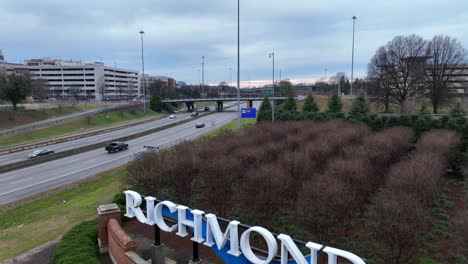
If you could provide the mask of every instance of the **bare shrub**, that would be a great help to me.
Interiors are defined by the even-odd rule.
[[[400,191],[384,190],[376,199],[373,207],[369,212],[368,223],[371,230],[380,245],[376,247],[378,250],[378,254],[383,261],[383,263],[396,264],[411,263],[412,258],[417,255],[417,238],[427,229],[428,212],[424,206],[415,195]]]

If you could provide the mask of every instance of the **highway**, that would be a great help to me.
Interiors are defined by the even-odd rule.
[[[163,118],[155,121],[131,127],[97,135],[74,140],[51,145],[42,148],[48,149],[58,152],[72,149],[100,142],[108,141],[117,138],[129,135],[159,127],[160,127],[183,120],[190,119],[190,113],[182,113],[175,115],[178,117],[175,119]],[[3,155],[0,155],[0,166],[21,161],[28,159],[28,154],[32,153],[35,150],[24,150],[26,151],[21,151]]]
[[[238,113],[233,112],[221,112],[199,118],[190,122],[149,135],[128,141],[129,146],[129,150],[111,154],[109,154],[102,149],[95,150],[64,158],[9,172],[0,174],[0,204],[5,204],[42,192],[85,178],[126,163],[145,150],[143,146],[158,146],[162,149],[172,146],[186,140],[190,140],[219,127],[235,119]],[[206,127],[199,129],[194,128],[197,122],[204,122]],[[190,118],[183,115],[179,115],[178,120],[182,118]],[[162,122],[170,122],[168,118]],[[151,126],[148,123],[144,126]],[[136,128],[136,130],[141,130],[141,128]]]
[[[19,126],[9,129],[0,130],[0,135],[4,135],[12,133],[30,129],[50,124],[60,122],[65,120],[82,116],[94,115],[100,113],[106,112],[123,108],[127,108],[132,104],[124,104],[122,105],[117,105],[101,108],[80,112],[58,117],[48,119],[39,121],[32,123]],[[132,103],[136,105],[138,104]]]

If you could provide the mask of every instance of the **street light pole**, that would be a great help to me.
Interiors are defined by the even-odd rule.
[[[232,83],[232,67],[229,68],[230,74],[230,78],[229,87],[231,87]]]
[[[202,94],[204,94],[205,87],[204,84],[204,61],[205,57],[203,55],[202,57]]]
[[[350,93],[351,98],[353,95],[353,79],[354,61],[354,48],[355,30],[355,22],[357,18],[358,17],[354,16],[352,17],[353,21],[353,30],[352,47],[352,59],[351,78]]]
[[[273,59],[272,60],[272,86],[273,84],[272,89],[272,123],[274,123],[275,117],[275,59],[274,55],[275,56],[274,52],[270,54],[269,53],[269,58]]]
[[[240,134],[240,121],[241,117],[240,100],[240,0],[238,0],[238,15],[237,42],[237,133]]]
[[[146,88],[145,81],[144,64],[144,52],[143,39],[144,31],[142,30],[140,31],[141,39],[141,47],[142,65],[142,81],[144,97],[144,114],[146,115],[147,112],[146,107]]]

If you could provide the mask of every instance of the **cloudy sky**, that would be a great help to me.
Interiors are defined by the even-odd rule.
[[[142,0],[125,1],[121,0],[0,0],[0,46],[8,62],[19,62],[26,59],[48,57],[89,61],[102,61],[107,64],[137,70],[141,69],[141,44],[139,30],[145,30],[145,72],[155,75],[166,75],[191,83],[197,83],[202,56],[206,56],[205,83],[216,83],[230,80],[229,67],[233,67],[231,79],[235,82],[237,48],[237,0],[174,0],[170,1]],[[258,81],[271,79],[271,61],[267,55],[274,51],[276,55],[277,77],[281,68],[282,77],[297,81],[311,81],[324,77],[326,68],[328,77],[338,72],[346,72],[349,76],[351,71],[352,15],[357,16],[355,50],[355,77],[365,76],[367,64],[377,48],[397,35],[418,34],[426,38],[439,34],[445,34],[456,38],[468,49],[468,0],[254,0],[241,0],[241,79],[244,85],[253,85]]]

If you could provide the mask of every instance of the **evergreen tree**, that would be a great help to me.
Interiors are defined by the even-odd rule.
[[[423,100],[423,101],[420,107],[417,111],[417,113],[418,117],[422,117],[428,119],[430,119],[431,115],[431,111],[426,101],[427,100]]]
[[[465,116],[465,112],[460,102],[458,102],[454,105],[451,105],[449,111],[449,118],[456,118],[463,117]]]
[[[363,90],[359,90],[357,97],[353,100],[351,109],[350,114],[350,115],[355,116],[366,115],[370,113],[370,105],[366,95],[364,91]]]
[[[265,120],[271,120],[272,118],[272,107],[269,98],[266,96],[265,96],[262,102],[258,113],[257,120],[259,122]]]
[[[31,94],[31,82],[29,78],[25,76],[17,74],[10,74],[8,75],[4,74],[0,74],[0,99],[8,101],[12,103],[13,109],[15,112],[17,109],[17,104],[24,100],[27,96]]]
[[[161,112],[162,110],[162,102],[159,96],[155,95],[153,95],[150,100],[150,107],[153,111],[157,112]]]
[[[328,112],[333,114],[342,113],[342,109],[343,105],[341,98],[338,95],[336,91],[333,91],[332,95],[329,100],[328,103]]]
[[[284,109],[284,110],[289,111],[296,111],[297,109],[296,100],[295,102],[294,96],[294,92],[293,92],[291,87],[288,87],[286,92],[287,96],[287,98],[285,102]]]
[[[315,101],[313,96],[311,95],[313,94],[308,94],[304,102],[303,108],[303,112],[310,112],[315,113],[319,112],[319,108]]]

